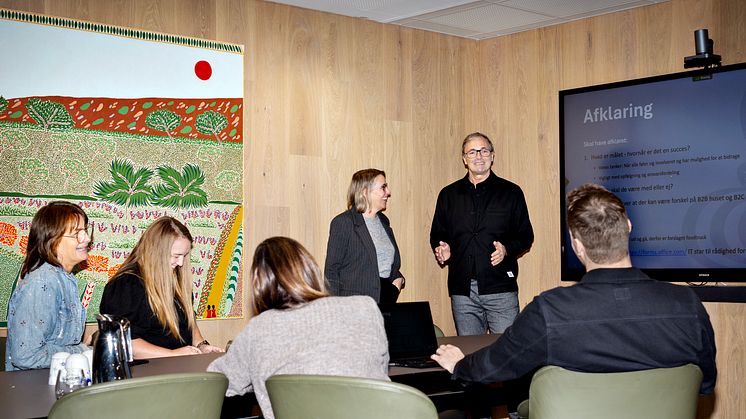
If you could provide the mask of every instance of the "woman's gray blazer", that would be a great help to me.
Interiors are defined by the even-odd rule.
[[[350,209],[336,216],[330,223],[330,230],[324,271],[329,292],[333,295],[343,296],[352,295],[368,295],[379,303],[381,289],[378,265],[375,247],[367,228],[362,214],[354,209]],[[400,271],[401,260],[399,250],[389,220],[383,213],[379,212],[380,220],[394,247],[395,252],[389,279],[392,281],[403,276]]]

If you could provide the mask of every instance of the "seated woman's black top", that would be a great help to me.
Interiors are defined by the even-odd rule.
[[[100,312],[127,318],[130,322],[131,335],[132,339],[141,338],[151,344],[168,349],[176,349],[192,344],[192,333],[188,325],[188,321],[184,312],[179,303],[175,301],[179,323],[179,331],[184,341],[182,342],[161,325],[150,307],[145,289],[141,279],[134,273],[127,273],[113,279],[105,286],[100,305]]]

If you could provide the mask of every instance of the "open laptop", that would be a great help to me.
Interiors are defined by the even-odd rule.
[[[430,359],[430,355],[434,354],[437,348],[437,343],[429,302],[423,301],[421,302],[408,302],[392,304],[379,305],[384,321],[384,325],[388,341],[390,360],[390,365],[414,368],[424,368],[437,367],[437,363]]]

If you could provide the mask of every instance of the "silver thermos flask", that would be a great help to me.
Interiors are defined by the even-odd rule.
[[[125,318],[106,314],[97,314],[98,330],[97,335],[94,340],[92,366],[93,383],[99,383],[132,378],[129,364],[133,359],[131,338],[129,321]]]

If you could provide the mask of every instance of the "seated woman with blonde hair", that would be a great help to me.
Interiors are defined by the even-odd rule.
[[[100,312],[127,318],[130,322],[134,359],[217,352],[222,352],[220,348],[210,345],[203,337],[196,323],[192,302],[192,275],[189,260],[193,239],[185,225],[171,217],[163,216],[149,226],[121,267],[105,287],[100,306]]]
[[[359,377],[388,380],[388,346],[381,313],[373,299],[367,296],[330,297],[326,291],[323,277],[314,259],[302,245],[293,239],[282,237],[273,237],[262,242],[255,251],[250,273],[253,296],[253,317],[232,344],[226,354],[209,365],[208,370],[225,374],[230,382],[225,396],[239,395],[253,391],[266,419],[274,418],[264,381],[274,374],[317,374]]]

